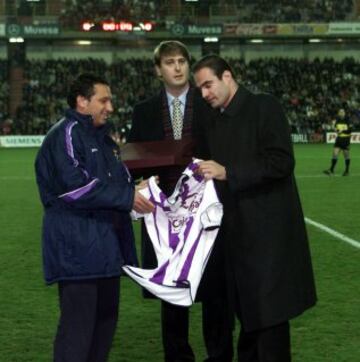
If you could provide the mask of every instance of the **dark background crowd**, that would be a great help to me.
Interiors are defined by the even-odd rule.
[[[63,0],[56,2],[52,0],[44,0],[36,2],[29,2],[25,0],[19,0],[8,6],[8,14],[23,16],[42,15],[58,16],[60,26],[65,30],[75,30],[80,28],[83,21],[90,21],[99,22],[112,20],[143,21],[148,20],[156,22],[158,28],[164,27],[168,22],[181,20],[192,23],[205,23],[218,22],[218,17],[231,16],[231,21],[236,21],[240,23],[294,23],[346,21],[359,21],[359,15],[356,9],[356,0],[277,0],[273,1],[263,0],[201,0],[197,2],[187,2],[182,0]]]
[[[110,2],[104,2],[97,0],[66,0],[59,19],[60,24],[64,28],[72,28],[77,29],[83,21],[88,21],[90,20],[96,23],[107,20],[131,20],[135,21],[154,20],[159,21],[164,14],[163,11],[163,6],[161,1],[129,0],[113,0]]]
[[[349,20],[354,18],[353,7],[353,0],[279,0],[275,1],[259,0],[238,0],[239,6],[239,19],[243,22],[255,23],[266,22],[284,23],[291,22],[327,22]]]
[[[93,72],[104,76],[110,81],[113,94],[114,112],[111,118],[117,131],[125,135],[130,125],[133,108],[136,103],[154,94],[157,90],[160,84],[155,75],[151,59],[134,59],[121,60],[109,65],[103,61],[89,58],[84,60],[49,60],[27,61],[25,68],[25,81],[23,87],[23,100],[14,117],[10,119],[7,106],[9,96],[7,80],[6,61],[0,61],[0,132],[15,134],[45,134],[51,125],[62,116],[64,110],[67,106],[66,101],[67,87],[76,76],[83,72]],[[339,62],[332,59],[313,60],[282,58],[252,60],[246,64],[242,59],[229,59],[241,83],[252,90],[269,92],[279,98],[285,109],[293,133],[323,133],[331,128],[331,124],[340,108],[345,108],[351,118],[355,129],[360,129],[360,63],[351,57]]]

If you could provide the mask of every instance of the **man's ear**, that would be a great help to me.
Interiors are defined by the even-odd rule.
[[[222,75],[222,80],[227,81],[231,80],[232,79],[232,75],[230,71],[228,70],[224,70],[223,74]]]
[[[89,104],[89,100],[83,96],[79,95],[78,95],[76,99],[77,105],[78,108],[82,110],[87,108],[88,104]]]
[[[155,69],[156,75],[160,78],[162,78],[162,76],[160,68],[158,65],[155,65]]]

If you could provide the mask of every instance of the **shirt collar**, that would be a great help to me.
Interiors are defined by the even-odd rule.
[[[169,93],[167,91],[166,93],[169,106],[170,105],[171,105],[174,99],[177,98],[179,99],[182,105],[185,105],[186,103],[186,97],[189,90],[189,86],[184,92],[177,97],[175,97]]]
[[[70,120],[75,120],[84,126],[84,127],[92,132],[95,132],[99,134],[104,135],[108,133],[112,125],[108,124],[108,123],[100,127],[95,127],[93,124],[93,119],[91,115],[84,114],[80,113],[75,110],[71,108],[70,108],[65,111],[65,115],[66,117],[72,119]]]

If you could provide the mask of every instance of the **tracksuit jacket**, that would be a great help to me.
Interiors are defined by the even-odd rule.
[[[43,262],[45,281],[49,284],[63,280],[77,280],[119,276],[123,264],[129,264],[137,265],[133,232],[129,213],[132,209],[134,194],[134,183],[125,165],[121,162],[119,148],[109,135],[109,129],[107,125],[98,128],[94,127],[92,117],[80,114],[74,110],[70,109],[65,112],[65,117],[56,123],[49,131],[38,153],[35,164],[36,177],[41,199],[44,209],[42,240]]]

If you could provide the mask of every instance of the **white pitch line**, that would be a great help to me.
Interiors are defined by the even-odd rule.
[[[339,239],[355,247],[360,249],[360,242],[350,238],[345,235],[334,230],[328,227],[327,226],[314,221],[306,217],[305,218],[305,222],[322,230],[334,237]]]
[[[35,179],[35,177],[27,176],[0,176],[0,181],[34,181]]]
[[[336,175],[331,175],[331,176],[323,174],[304,175],[296,175],[294,176],[298,179],[313,178],[319,178],[330,179],[335,177],[336,178],[344,178],[359,177],[360,175],[360,174],[355,174],[351,173],[349,176],[343,177],[341,173],[340,173]]]

